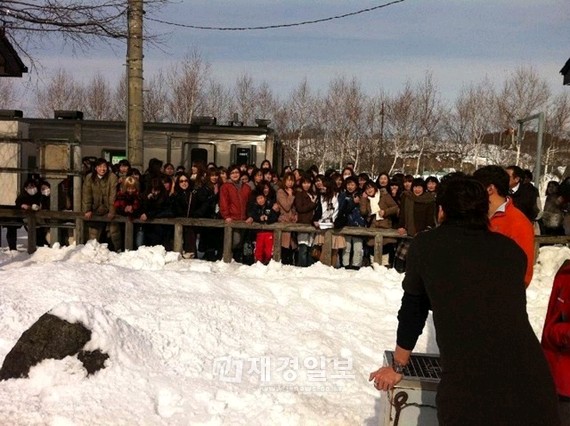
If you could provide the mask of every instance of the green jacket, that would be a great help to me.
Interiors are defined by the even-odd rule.
[[[104,178],[99,178],[90,174],[84,179],[82,190],[82,212],[92,212],[96,215],[105,215],[109,213],[115,214],[114,202],[115,200],[117,189],[117,176],[113,173],[109,172]]]

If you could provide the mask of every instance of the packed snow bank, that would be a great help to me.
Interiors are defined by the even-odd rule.
[[[383,416],[379,411],[379,394],[367,381],[369,372],[382,363],[383,352],[394,348],[397,311],[400,303],[402,275],[380,266],[353,271],[338,270],[318,264],[306,269],[276,264],[248,266],[181,259],[177,253],[165,252],[162,247],[143,247],[138,250],[119,254],[107,251],[106,246],[92,241],[82,246],[42,248],[32,255],[0,251],[0,359],[4,358],[22,333],[47,311],[71,321],[80,321],[94,331],[86,349],[99,348],[110,354],[105,369],[88,378],[78,359],[46,360],[31,370],[30,378],[0,382],[0,410],[5,424],[169,424],[378,424]],[[559,266],[570,257],[569,248],[546,247],[541,250],[533,281],[527,292],[529,317],[536,333],[540,335],[553,278]],[[415,350],[419,352],[438,352],[431,319]]]

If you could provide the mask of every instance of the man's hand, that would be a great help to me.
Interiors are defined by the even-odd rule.
[[[93,212],[91,211],[87,211],[89,212],[85,212],[84,216],[87,220],[91,219],[91,218],[93,214]]]
[[[369,377],[369,381],[373,381],[374,385],[377,390],[382,390],[387,391],[393,389],[402,379],[403,375],[396,373],[392,367],[383,367],[371,373]]]
[[[252,224],[254,221],[255,220],[251,217],[249,217],[246,219],[246,223],[248,224]]]

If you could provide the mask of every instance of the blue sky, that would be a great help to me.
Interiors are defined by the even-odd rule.
[[[399,91],[408,79],[414,82],[420,81],[428,70],[432,73],[444,98],[454,99],[463,84],[480,81],[486,76],[498,84],[519,65],[530,65],[548,81],[555,93],[570,89],[562,86],[562,78],[559,71],[570,56],[570,6],[567,0],[407,0],[395,5],[358,15],[317,24],[286,28],[252,31],[215,31],[187,29],[146,21],[145,28],[163,34],[164,44],[161,49],[146,46],[145,51],[145,76],[149,77],[160,68],[178,60],[196,47],[211,65],[213,78],[231,87],[239,75],[247,73],[258,83],[265,81],[279,96],[285,96],[306,77],[313,89],[325,91],[330,81],[338,76],[357,77],[367,94],[376,94],[382,88],[391,93]],[[173,2],[157,12],[148,12],[146,16],[183,24],[211,26],[254,26],[287,23],[324,18],[380,5],[388,1],[358,0],[196,0]],[[78,79],[87,79],[97,70],[113,82],[121,75],[125,61],[125,49],[119,45],[112,48],[105,46],[74,55],[57,46],[37,52],[37,56],[44,66],[43,72],[62,66],[74,73]]]

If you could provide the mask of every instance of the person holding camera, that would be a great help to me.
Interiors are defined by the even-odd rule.
[[[263,191],[257,191],[253,193],[253,199],[248,206],[248,217],[252,219],[254,223],[269,224],[277,222],[279,215],[279,206],[272,201],[267,199]],[[265,230],[258,230],[256,233],[254,255],[255,260],[267,265],[272,258],[273,248],[273,231]]]

